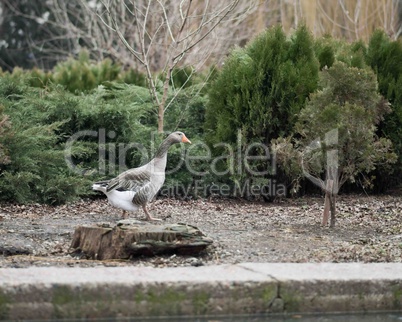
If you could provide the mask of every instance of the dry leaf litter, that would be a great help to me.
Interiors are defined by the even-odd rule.
[[[54,207],[41,205],[0,205],[0,267],[55,266],[78,266],[83,267],[106,266],[149,266],[158,267],[193,266],[247,262],[402,262],[402,198],[398,196],[353,196],[345,195],[338,198],[337,207],[337,226],[331,229],[320,225],[324,202],[322,197],[279,200],[273,203],[253,202],[233,199],[191,200],[159,199],[152,203],[149,208],[152,214],[168,223],[185,223],[197,226],[208,236],[214,239],[214,244],[197,257],[189,256],[167,255],[152,257],[140,257],[128,260],[118,260],[100,261],[83,259],[73,253],[70,246],[75,227],[82,225],[92,225],[102,223],[114,223],[121,219],[121,211],[108,205],[106,199],[85,200],[71,204]],[[145,219],[144,213],[140,211],[129,216],[136,219]]]

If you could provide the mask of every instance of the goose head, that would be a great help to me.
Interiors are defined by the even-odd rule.
[[[171,144],[178,143],[182,143],[180,142],[186,143],[190,143],[191,145],[191,142],[186,136],[183,132],[178,131],[171,133],[166,139],[167,142],[168,140]]]
[[[184,143],[190,143],[191,145],[191,141],[187,138],[183,132],[181,132],[177,131],[172,133],[163,141],[158,150],[155,157],[157,158],[161,158],[165,157],[170,146],[174,144],[183,142]]]

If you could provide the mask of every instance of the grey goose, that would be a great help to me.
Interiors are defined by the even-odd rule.
[[[123,209],[123,219],[127,216],[127,211],[137,211],[141,206],[144,211],[148,220],[161,220],[151,216],[147,209],[147,204],[151,201],[162,186],[165,180],[165,174],[167,159],[167,154],[171,145],[183,142],[192,144],[184,133],[178,131],[172,133],[162,142],[153,159],[145,165],[127,170],[123,172],[111,180],[95,182],[92,187],[93,190],[100,191],[106,195],[109,203],[113,206],[118,208]]]

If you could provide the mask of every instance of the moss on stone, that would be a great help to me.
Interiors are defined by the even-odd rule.
[[[270,285],[266,287],[262,290],[261,299],[266,303],[268,303],[272,301],[278,296],[277,287],[276,285]]]
[[[66,286],[58,286],[60,285],[53,287],[53,305],[62,305],[74,302],[78,301],[77,300],[77,296],[72,293],[70,288]]]
[[[394,309],[401,309],[402,307],[402,287],[401,285],[397,285],[393,287],[394,303]]]
[[[0,291],[0,320],[3,320],[8,319],[9,309],[10,300],[7,295]]]
[[[55,318],[73,317],[71,316],[71,312],[73,316],[80,316],[80,311],[81,302],[84,302],[81,296],[77,296],[68,286],[61,285],[57,285],[53,287],[53,292],[52,303],[54,308],[54,312]]]
[[[192,302],[195,314],[199,314],[200,315],[208,313],[209,302],[210,296],[208,293],[204,292],[200,292],[200,293],[195,294],[192,299]]]
[[[134,301],[138,304],[142,302],[146,302],[151,309],[152,307],[152,315],[179,315],[181,310],[180,307],[183,301],[185,301],[188,297],[185,293],[178,291],[172,290],[168,290],[164,292],[157,291],[151,290],[145,293],[140,290],[137,290],[134,296]]]
[[[290,312],[295,312],[300,311],[300,304],[302,299],[300,294],[299,296],[299,294],[295,292],[281,291],[280,297],[283,299],[285,311]]]

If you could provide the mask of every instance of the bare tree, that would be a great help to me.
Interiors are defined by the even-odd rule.
[[[332,2],[321,0],[202,0],[198,1],[188,0],[61,0],[49,0],[45,2],[48,10],[39,16],[34,12],[22,12],[17,5],[28,0],[2,0],[8,11],[27,19],[35,20],[47,34],[38,41],[28,39],[30,46],[40,52],[42,59],[56,62],[69,56],[78,54],[82,47],[88,48],[93,59],[100,60],[109,57],[127,67],[142,71],[147,75],[150,92],[158,111],[158,130],[163,132],[164,114],[180,90],[172,80],[172,72],[175,67],[189,67],[188,81],[196,71],[214,64],[218,65],[234,45],[244,45],[255,35],[267,27],[280,23],[286,32],[304,21],[317,36],[327,33],[350,40],[362,39],[367,40],[374,29],[381,27],[394,37],[401,34],[401,24],[398,18],[401,1],[391,0],[339,0]]]
[[[102,0],[102,8],[97,10],[97,15],[108,29],[116,33],[120,40],[139,64],[145,71],[151,96],[158,109],[158,132],[162,134],[164,126],[164,114],[180,89],[175,87],[172,77],[172,71],[181,63],[185,63],[185,58],[190,55],[197,57],[193,61],[192,70],[188,75],[186,83],[192,76],[194,72],[204,65],[213,52],[213,46],[205,41],[208,37],[219,41],[215,32],[218,25],[231,20],[242,20],[252,4],[250,2],[245,10],[235,10],[241,0],[213,1],[198,1],[186,0],[176,1],[160,0],[154,1],[150,0],[128,1]],[[174,94],[172,99],[168,101],[169,88],[174,88]],[[162,87],[159,92],[158,85],[159,81],[162,74]]]
[[[233,45],[242,45],[265,28],[280,23],[286,32],[305,22],[316,36],[327,34],[353,41],[359,39],[368,40],[373,30],[380,27],[395,39],[400,36],[402,31],[401,23],[402,7],[400,0],[338,0],[334,1],[320,0],[255,0],[249,1],[223,0],[204,0],[200,1],[180,0],[174,1],[156,0],[150,2],[145,27],[149,35],[155,35],[158,28],[162,26],[162,19],[170,24],[173,37],[180,28],[180,23],[186,22],[181,32],[184,37],[187,27],[195,31],[197,19],[205,15],[206,19],[212,19],[212,13],[217,16],[203,29],[203,33],[227,12],[231,10],[208,35],[181,58],[180,64],[192,65],[201,61],[198,54],[201,47],[209,49],[208,65],[221,61]],[[136,31],[135,13],[130,6],[135,6],[143,15],[148,5],[147,0],[117,0],[113,2],[108,0],[46,0],[1,0],[0,5],[0,20],[10,14],[32,20],[42,26],[40,39],[32,39],[27,35],[29,45],[39,53],[42,59],[51,62],[42,65],[48,66],[71,55],[76,55],[82,47],[88,48],[93,58],[99,60],[109,57],[131,68],[142,68],[140,62],[133,58],[132,54],[118,37],[108,14],[119,13],[113,18],[119,27],[120,32],[132,48],[138,50],[139,35]],[[153,71],[164,67],[166,48],[173,39],[165,38],[164,47],[158,47],[153,43],[148,53],[150,66]],[[29,3],[30,7],[45,8],[41,15],[38,10],[25,11],[21,9],[21,5],[25,6]],[[168,30],[166,25],[156,34],[159,44],[162,40],[161,34]],[[187,8],[191,8],[186,20]],[[11,43],[5,45],[13,48]],[[231,7],[235,2],[237,6]],[[99,15],[105,20],[99,19]]]
[[[32,48],[40,49],[42,58],[57,61],[69,55],[76,55],[84,47],[89,49],[93,58],[99,60],[109,57],[127,67],[142,71],[146,74],[151,96],[158,111],[158,131],[163,132],[164,114],[180,91],[173,82],[172,73],[175,67],[189,66],[188,82],[194,73],[204,66],[219,62],[233,45],[240,42],[246,43],[256,28],[244,29],[244,22],[248,22],[249,15],[256,11],[261,0],[246,1],[234,0],[205,0],[201,1],[185,0],[178,1],[162,0],[77,0],[70,1],[52,0],[46,2],[49,11],[40,16],[34,12],[21,11],[17,1],[4,0],[8,8],[15,14],[27,19],[33,20],[42,25],[47,27],[48,35],[38,43],[28,39]],[[62,38],[62,42],[54,41]]]

